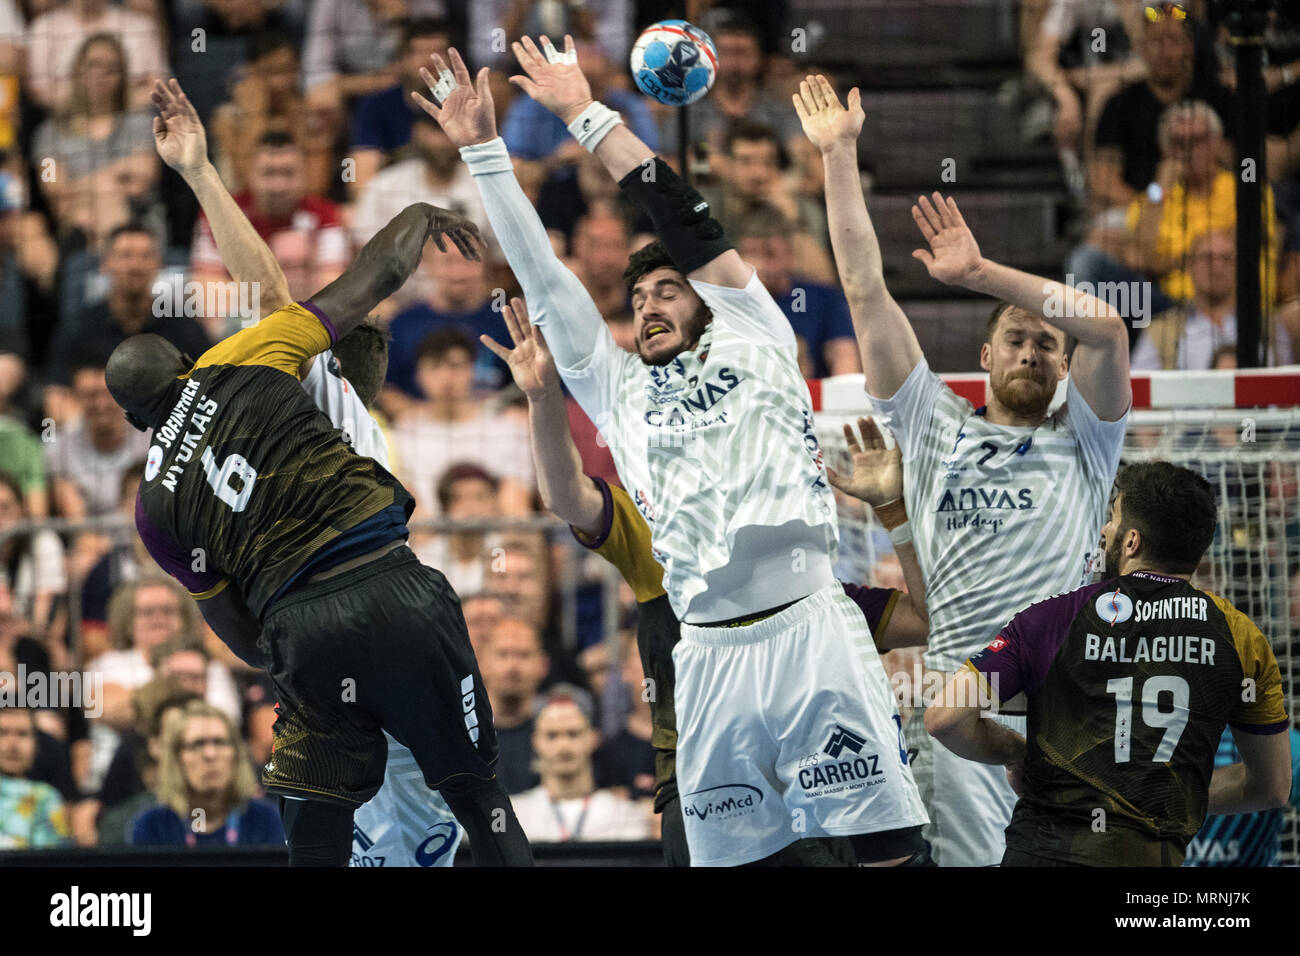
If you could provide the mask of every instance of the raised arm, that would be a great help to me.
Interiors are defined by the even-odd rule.
[[[932,200],[922,196],[912,208],[913,217],[930,247],[913,252],[935,279],[1003,300],[1040,318],[1078,340],[1071,364],[1071,379],[1094,413],[1103,421],[1118,421],[1132,405],[1127,330],[1123,319],[1106,301],[1066,285],[982,258],[972,233],[951,196],[945,199],[936,191]]]
[[[876,517],[889,533],[902,569],[908,590],[900,597],[885,641],[877,646],[882,650],[926,644],[929,622],[924,581],[911,538],[910,525],[903,500],[903,478],[901,450],[897,447],[887,448],[882,433],[872,418],[859,418],[857,423],[861,441],[849,424],[844,424],[844,433],[852,459],[853,473],[844,477],[827,465],[827,477],[835,488],[870,505]]]
[[[857,156],[857,141],[864,119],[858,89],[850,90],[845,110],[824,75],[804,79],[793,100],[806,136],[821,152],[823,158],[828,225],[841,284],[848,301],[868,391],[881,398],[891,398],[924,355],[908,319],[885,287],[881,251],[863,196]]]
[[[709,219],[707,203],[622,122],[618,114],[593,99],[588,81],[579,66],[573,37],[565,35],[565,52],[556,51],[547,37],[541,36],[542,50],[527,36],[511,46],[526,76],[512,76],[509,80],[564,121],[581,144],[591,150],[630,198],[645,210],[655,227],[655,232],[688,278],[724,287],[744,288],[755,272],[723,238],[720,227],[702,243],[700,233],[714,231],[703,225]]]
[[[334,323],[336,339],[340,339],[363,321],[374,307],[399,289],[420,264],[426,240],[432,239],[440,251],[447,252],[446,239],[450,238],[464,257],[478,261],[479,255],[474,243],[483,244],[477,228],[473,223],[453,212],[425,203],[414,203],[404,209],[367,242],[349,268],[337,279],[311,298],[310,302]]]
[[[495,354],[508,364],[513,378],[528,400],[531,444],[540,495],[545,508],[592,539],[600,533],[604,517],[604,497],[584,472],[581,458],[569,428],[566,404],[555,365],[541,332],[531,325],[523,302],[516,297],[501,310],[515,348],[507,348],[486,335],[480,336],[481,341]]]
[[[602,342],[613,347],[606,324],[581,281],[559,261],[538,215],[516,180],[511,159],[496,129],[494,107],[488,81],[488,68],[481,69],[475,83],[456,49],[449,50],[450,67],[437,54],[431,58],[438,77],[423,68],[420,73],[429,88],[432,99],[413,91],[413,100],[439,123],[453,143],[459,146],[480,193],[494,233],[532,311],[534,326],[545,330],[561,371],[584,370]]]
[[[223,261],[230,275],[236,282],[252,284],[258,291],[262,315],[268,314],[292,302],[287,281],[277,261],[226,188],[208,157],[205,131],[194,108],[175,79],[166,83],[155,81],[151,99],[159,114],[154,120],[154,134],[157,151],[164,162],[179,173],[191,188],[207,217]]]

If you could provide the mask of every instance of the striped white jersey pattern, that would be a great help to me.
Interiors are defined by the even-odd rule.
[[[651,528],[655,556],[665,568],[664,584],[675,612],[682,620],[720,620],[801,598],[834,580],[830,570],[837,540],[836,511],[813,426],[810,394],[797,366],[797,347],[790,324],[754,273],[743,290],[690,281],[714,316],[695,349],[660,367],[645,365],[638,356],[617,348],[604,327],[591,360],[582,371],[560,368],[561,376],[608,443],[623,483]]]
[[[931,627],[925,665],[951,672],[988,643],[1012,616],[1030,604],[1076,588],[1090,580],[1113,482],[1121,455],[1128,414],[1116,422],[1100,421],[1070,380],[1065,403],[1037,427],[995,425],[948,388],[922,358],[892,399],[870,398],[877,411],[885,415],[903,453],[905,498],[919,562],[925,580]]]

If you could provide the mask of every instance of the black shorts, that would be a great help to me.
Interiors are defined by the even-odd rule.
[[[359,805],[373,797],[382,784],[387,752],[383,729],[411,750],[432,789],[463,773],[486,780],[494,777],[497,743],[490,706],[466,631],[459,598],[441,573],[424,565],[404,546],[366,564],[328,579],[295,587],[277,601],[264,621],[261,642],[264,660],[278,696],[273,752],[263,772],[263,785],[271,793]]]

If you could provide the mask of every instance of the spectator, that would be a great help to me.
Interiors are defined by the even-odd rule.
[[[744,119],[775,131],[775,140],[787,148],[803,134],[797,116],[791,108],[789,96],[775,94],[764,89],[762,39],[758,26],[741,14],[728,18],[712,35],[718,54],[717,77],[709,95],[691,106],[691,125],[693,144],[703,145],[709,157],[711,174],[723,182],[730,177],[730,166],[725,157],[725,139],[730,122]],[[678,137],[675,110],[665,114],[671,120],[661,124],[662,141],[659,148],[661,153],[676,156],[678,152]]]
[[[552,688],[537,709],[533,738],[540,776],[539,785],[512,798],[512,805],[531,842],[563,842],[589,840],[642,840],[650,837],[650,815],[648,809],[610,791],[596,788],[593,759],[598,742],[590,696],[576,686],[561,684]]]
[[[517,160],[562,162],[576,159],[585,151],[569,132],[565,122],[527,95],[520,95],[511,100],[500,132],[512,157]],[[594,99],[619,112],[627,126],[652,150],[658,149],[659,134],[645,96],[614,84],[619,75],[618,70],[597,46],[579,41],[577,51],[583,72],[589,81]]]
[[[142,215],[151,215],[159,232],[163,222],[157,189],[160,167],[153,145],[151,116],[145,111],[129,108],[126,81],[127,61],[120,42],[113,35],[100,33],[89,36],[75,52],[75,70],[69,92],[59,100],[59,110],[36,129],[31,145],[31,161],[42,172],[38,179],[46,193],[60,237],[74,243],[71,234],[78,230],[93,249],[116,227]]]
[[[285,273],[294,300],[306,299],[337,278],[351,262],[350,241],[338,207],[333,202],[307,192],[306,159],[301,146],[286,132],[267,131],[259,139],[249,167],[249,188],[233,197],[259,235],[267,243]],[[192,253],[193,278],[203,284],[228,282],[229,278],[206,218],[201,216],[196,227]],[[237,330],[240,325],[226,316],[208,316],[205,322],[210,339],[218,341]]]
[[[15,408],[14,402],[23,388],[27,377],[27,363],[16,349],[13,339],[0,331],[0,460],[15,479],[22,493],[27,514],[34,519],[46,517],[50,511],[46,486],[44,456],[41,442],[22,419],[20,409]]]
[[[420,518],[437,517],[440,512],[435,491],[436,482],[451,464],[461,461],[472,462],[499,476],[501,512],[508,515],[529,514],[535,482],[526,424],[491,410],[486,402],[471,397],[476,343],[457,328],[443,328],[427,334],[416,351],[416,380],[427,401],[412,405],[394,425],[391,439],[404,470],[403,483],[415,497]]]
[[[599,159],[584,150],[573,162],[558,165],[545,175],[537,201],[537,210],[559,255],[571,250],[577,224],[590,214],[612,215],[631,225],[634,236],[631,242],[636,248],[653,239],[653,225],[643,211],[624,197],[616,182],[608,175]],[[535,164],[528,164],[524,169],[536,169]]]
[[[412,535],[412,546],[423,563],[441,571],[458,593],[474,593],[483,588],[490,558],[489,552],[500,540],[499,534],[490,534],[480,531],[461,531],[439,534],[421,543]],[[499,481],[489,472],[474,464],[463,463],[451,466],[437,481],[436,492],[443,517],[450,520],[470,520],[496,517],[499,513]]]
[[[1043,84],[1055,101],[1056,111],[1053,134],[1059,151],[1070,156],[1076,168],[1085,154],[1102,105],[1126,83],[1142,79],[1146,67],[1136,52],[1141,29],[1142,10],[1137,3],[1111,0],[1051,0],[1026,50],[1026,70]],[[1099,28],[1106,41],[1099,51],[1094,39]]]
[[[303,51],[303,88],[310,101],[342,111],[355,99],[387,88],[395,81],[397,74],[396,62],[402,53],[410,19],[425,21],[443,16],[446,11],[442,0],[317,0],[311,5]]]
[[[7,150],[14,145],[18,130],[20,105],[18,93],[26,42],[26,29],[22,10],[18,0],[0,0],[0,84],[3,88],[4,93],[0,107],[0,149]]]
[[[738,119],[729,127],[723,146],[729,172],[719,185],[705,188],[702,193],[710,202],[712,212],[729,235],[738,235],[744,218],[758,211],[770,215],[773,209],[792,224],[791,241],[794,257],[794,272],[813,280],[826,283],[835,282],[835,273],[827,249],[827,228],[824,210],[821,205],[791,189],[781,172],[785,160],[782,147],[773,129],[744,119]]]
[[[250,161],[262,136],[271,131],[289,133],[304,153],[306,186],[312,195],[326,195],[332,187],[338,174],[334,159],[334,145],[339,117],[332,111],[309,107],[299,87],[300,68],[297,51],[290,39],[282,34],[259,33],[249,42],[248,61],[241,78],[233,84],[230,99],[216,108],[211,125],[216,166],[233,193],[248,187]]]
[[[857,340],[845,297],[837,287],[808,280],[794,273],[794,249],[791,237],[793,228],[771,207],[761,207],[744,218],[738,233],[738,249],[745,261],[754,265],[760,280],[789,320],[802,347],[807,349],[809,367],[804,370],[807,377],[814,378],[861,372],[861,366]]]
[[[134,845],[208,846],[213,845],[282,845],[285,839],[279,815],[269,803],[254,797],[258,788],[242,741],[227,714],[199,700],[188,703],[178,717],[165,724],[157,776],[158,805],[138,816],[133,823],[131,841]]]
[[[417,19],[406,23],[402,31],[402,44],[396,74],[385,72],[389,78],[382,86],[357,101],[352,122],[351,157],[355,162],[355,177],[351,184],[354,195],[364,188],[395,152],[412,141],[414,120],[424,113],[412,102],[411,91],[428,92],[419,72],[422,67],[432,70],[431,56],[435,53],[446,55],[450,42],[449,28],[443,20]]]
[[[525,35],[536,38],[543,34],[557,42],[567,33],[579,40],[596,44],[606,56],[619,64],[626,61],[630,51],[635,3],[630,0],[566,0],[560,3],[547,3],[536,0],[475,0],[469,7],[469,48],[474,67],[514,68],[515,62],[503,40],[514,40]]]
[[[64,601],[67,589],[62,545],[57,534],[47,528],[6,537],[5,532],[28,519],[21,487],[14,476],[5,471],[0,471],[0,586],[9,591],[13,605],[13,612],[25,622],[28,636],[42,644],[51,657],[57,670],[65,670],[69,663],[66,652],[67,609]]]
[[[1222,125],[1211,107],[1199,101],[1173,105],[1159,121],[1163,179],[1129,205],[1124,231],[1095,232],[1090,243],[1074,253],[1066,267],[1078,282],[1138,282],[1147,276],[1159,279],[1159,288],[1152,293],[1151,311],[1163,312],[1175,302],[1190,301],[1196,292],[1186,264],[1195,239],[1211,229],[1233,229],[1236,221],[1236,175],[1222,164]],[[1261,268],[1265,304],[1272,304],[1276,290],[1277,232],[1271,189],[1265,185],[1263,204],[1265,247]]]
[[[1216,359],[1222,349],[1231,349],[1234,360],[1237,336],[1236,305],[1236,254],[1234,233],[1216,229],[1202,234],[1192,245],[1189,270],[1194,289],[1192,300],[1185,306],[1172,309],[1158,315],[1144,331],[1133,352],[1131,366],[1135,370],[1168,369],[1198,370],[1218,367]],[[1271,352],[1271,365],[1289,365],[1293,359],[1292,345],[1284,325],[1274,322],[1275,347]]]
[[[489,638],[505,615],[504,603],[499,597],[479,591],[461,596],[462,610],[468,633],[476,658],[481,658]]]
[[[601,702],[602,726],[607,728],[606,705],[614,702],[622,706],[623,719],[616,732],[603,738],[593,757],[596,781],[600,787],[614,788],[636,800],[654,798],[656,751],[651,743],[653,727],[649,702],[654,691],[647,683],[633,628],[621,632],[619,646],[623,656],[617,670],[612,672],[608,664],[608,641],[603,641],[586,649],[583,656],[597,700]]]
[[[40,105],[48,107],[64,102],[70,88],[75,85],[80,56],[78,50],[87,39],[96,35],[109,35],[125,54],[131,71],[123,71],[124,94],[131,106],[142,107],[149,104],[149,90],[153,80],[168,75],[169,69],[163,48],[161,24],[154,18],[104,0],[66,0],[32,20],[27,33],[27,69],[25,90]]]
[[[481,677],[489,695],[498,742],[499,758],[495,769],[508,794],[519,793],[536,785],[539,779],[533,767],[533,744],[534,712],[538,691],[548,671],[549,663],[537,629],[524,621],[509,617],[498,622],[481,651],[479,662]]]
[[[130,465],[145,458],[149,442],[145,434],[130,427],[105,384],[105,361],[97,357],[75,364],[71,376],[72,396],[82,410],[82,420],[76,424],[57,427],[46,447],[46,468],[51,480],[53,505],[58,516],[76,520],[107,515],[117,506],[122,477]]]
[[[551,589],[552,576],[545,548],[537,537],[513,536],[503,541],[498,551],[493,555],[492,574],[487,578],[486,591],[502,599],[507,615],[523,621],[542,635],[544,647],[555,648],[561,638],[552,620]]]
[[[58,249],[49,234],[44,217],[39,213],[26,211],[26,196],[21,179],[15,174],[0,171],[0,333],[14,336],[8,347],[30,360],[44,357],[47,351],[50,326],[48,317],[55,314],[55,282],[59,261]]]
[[[29,709],[7,706],[0,709],[0,849],[57,847],[67,844],[69,839],[69,826],[63,801],[56,789],[47,783],[29,780],[25,778],[37,755],[37,728],[34,714]]]
[[[1149,184],[1167,179],[1159,170],[1161,151],[1157,136],[1160,118],[1170,106],[1185,100],[1207,101],[1220,117],[1229,138],[1235,136],[1235,117],[1231,97],[1212,74],[1196,74],[1192,22],[1174,15],[1174,4],[1159,3],[1150,5],[1155,14],[1143,20],[1138,47],[1147,70],[1146,78],[1124,85],[1103,107],[1096,130],[1095,149],[1088,166],[1088,189],[1094,212],[1126,206],[1146,190]]]
[[[485,334],[499,340],[505,338],[505,326],[488,281],[484,263],[463,258],[456,249],[441,253],[430,247],[416,277],[427,276],[427,298],[416,302],[394,316],[389,327],[393,337],[386,381],[393,387],[387,390],[386,405],[395,417],[410,407],[409,398],[426,398],[417,381],[416,371],[418,346],[431,333],[448,327],[462,332],[476,348],[472,385],[481,390],[498,390],[508,379],[508,372],[501,361],[480,343],[478,336]]]
[[[566,263],[583,284],[603,316],[610,317],[620,316],[630,311],[627,289],[621,275],[630,255],[630,238],[626,221],[612,210],[597,208],[579,220],[574,230],[571,247],[572,259]]]
[[[50,365],[50,381],[63,387],[70,383],[71,363],[76,356],[90,352],[106,355],[129,336],[143,332],[159,334],[196,359],[211,346],[208,337],[197,321],[181,312],[183,303],[171,303],[169,307],[160,307],[159,297],[154,290],[163,264],[155,235],[140,222],[130,222],[115,228],[106,241],[101,270],[108,281],[108,295],[102,302],[84,307],[70,322],[61,322],[55,333]]]
[[[132,729],[123,733],[121,743],[111,763],[93,808],[98,817],[96,845],[126,845],[130,840],[132,822],[136,816],[156,803],[157,771],[161,751],[164,728],[169,720],[177,719],[188,704],[201,698],[190,692],[178,689],[175,680],[156,678],[137,690],[132,699],[137,721]]]
[[[117,514],[121,519],[124,537],[114,540],[112,547],[90,568],[81,584],[81,613],[82,647],[88,659],[108,648],[107,639],[108,606],[112,595],[119,585],[137,580],[142,572],[152,569],[155,565],[135,527],[134,518],[137,493],[146,467],[144,461],[136,461],[123,473]]]
[[[406,206],[413,202],[422,201],[458,212],[480,224],[486,239],[491,235],[480,196],[457,149],[433,118],[421,111],[413,118],[408,144],[403,152],[408,156],[376,172],[360,190],[352,221],[353,237],[358,247],[366,242]]]

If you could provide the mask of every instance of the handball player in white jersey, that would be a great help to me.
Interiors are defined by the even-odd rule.
[[[450,53],[454,71],[434,56],[438,77],[425,73],[434,102],[415,96],[458,145],[477,183],[492,225],[566,385],[603,433],[627,490],[646,519],[682,637],[675,650],[679,788],[692,865],[739,865],[759,861],[802,837],[849,836],[861,862],[901,862],[870,857],[871,833],[919,826],[927,820],[906,760],[897,708],[862,613],[834,580],[835,508],[813,428],[810,395],[799,372],[792,328],[748,264],[730,247],[706,203],[604,106],[594,102],[568,38],[561,54],[543,37],[543,52],[528,38],[513,47],[526,74],[510,80],[561,118],[653,221],[659,241],[635,253],[625,275],[633,301],[636,355],[619,349],[582,283],[557,260],[541,222],[514,178],[511,160],[495,129],[487,69],[473,82],[455,50]]]
[[[1003,300],[988,322],[978,361],[990,378],[989,404],[977,409],[953,393],[929,368],[910,323],[884,286],[880,252],[861,189],[855,146],[864,118],[856,88],[843,108],[825,77],[808,77],[794,99],[805,133],[824,156],[828,217],[835,257],[860,346],[868,394],[878,412],[886,416],[904,454],[905,498],[915,547],[925,580],[931,625],[926,668],[952,674],[1024,606],[1087,584],[1120,457],[1131,398],[1127,332],[1122,318],[1106,302],[1068,287],[984,259],[953,198],[920,198],[911,213],[929,247],[913,253],[935,279]],[[940,866],[997,865],[1005,849],[1004,831],[1016,799],[1002,768],[960,759],[924,733],[918,706],[907,739],[920,749],[914,762],[931,820],[927,833]],[[1059,382],[1068,376],[1066,401],[1056,412],[1048,413]],[[1001,717],[1013,729],[1024,734],[1024,717]],[[1078,342],[1067,360],[1067,336]]]

